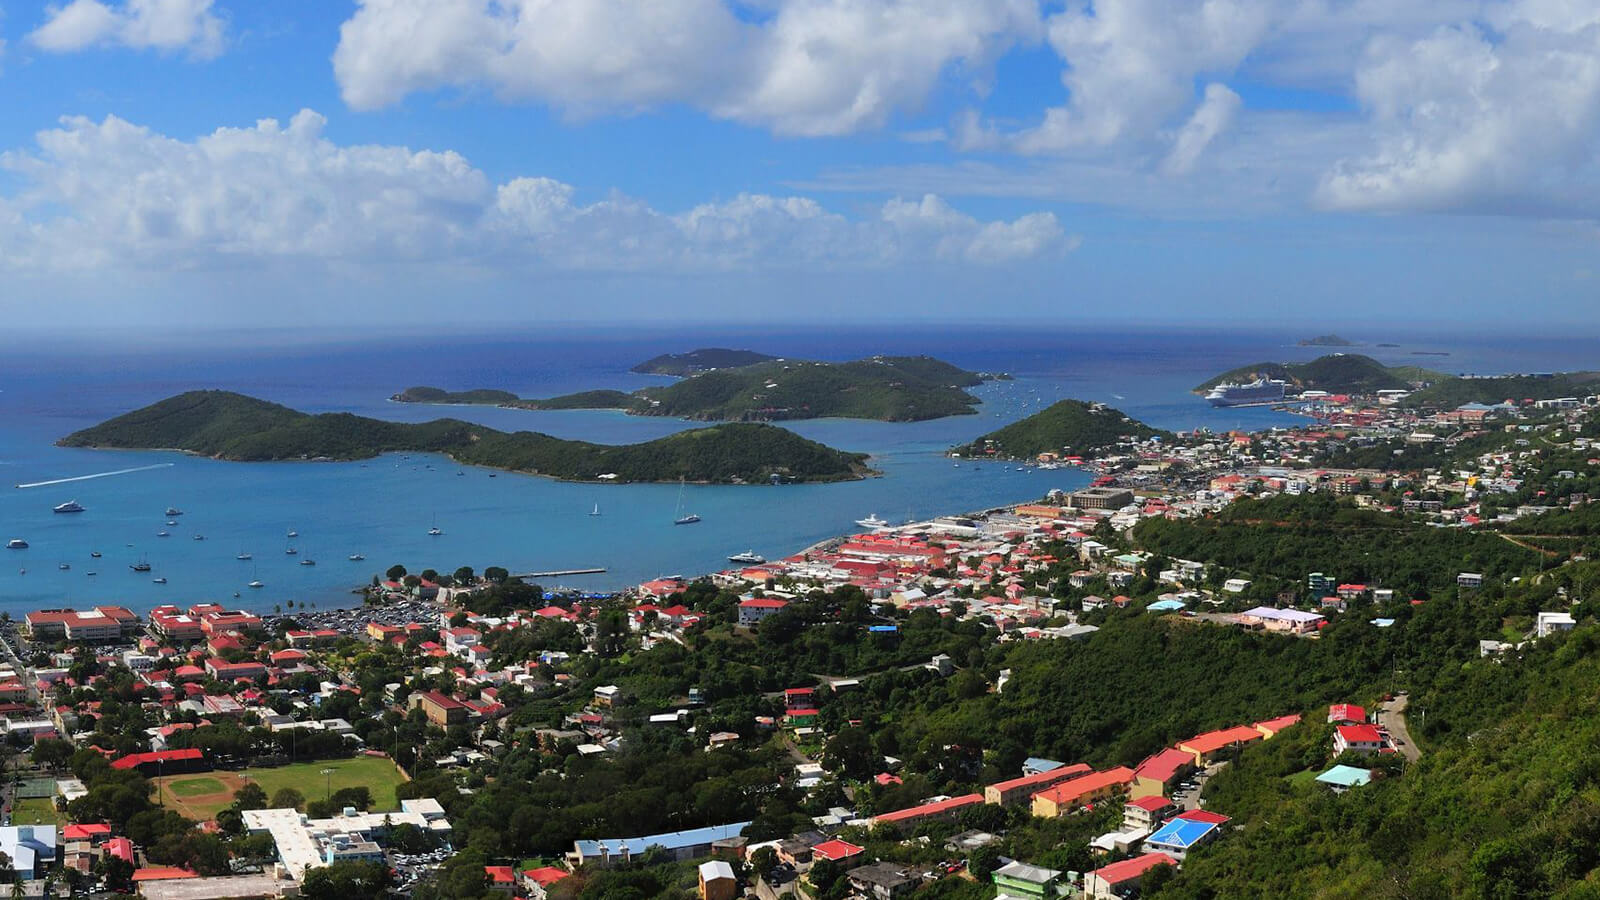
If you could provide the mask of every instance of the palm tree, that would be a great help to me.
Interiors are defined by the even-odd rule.
[[[11,894],[12,898],[24,898],[26,894],[23,883],[20,875],[14,875]]]

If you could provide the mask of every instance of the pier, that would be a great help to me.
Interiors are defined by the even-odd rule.
[[[522,573],[516,573],[511,576],[522,579],[537,578],[546,578],[598,574],[604,574],[608,570],[603,568],[584,568]]]

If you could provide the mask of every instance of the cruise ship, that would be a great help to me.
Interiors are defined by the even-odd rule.
[[[1280,380],[1258,379],[1245,384],[1222,383],[1218,385],[1207,394],[1205,399],[1214,407],[1224,407],[1275,403],[1284,400],[1287,383]]]

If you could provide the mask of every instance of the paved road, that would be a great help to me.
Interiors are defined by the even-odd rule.
[[[1213,763],[1198,771],[1191,777],[1196,783],[1197,787],[1180,800],[1176,800],[1176,805],[1182,810],[1187,811],[1200,808],[1200,794],[1207,780],[1227,765],[1227,761]]]
[[[1382,704],[1379,709],[1378,722],[1398,744],[1397,748],[1405,757],[1410,764],[1416,762],[1420,756],[1420,751],[1408,730],[1404,713],[1408,704],[1408,697],[1403,695]]]

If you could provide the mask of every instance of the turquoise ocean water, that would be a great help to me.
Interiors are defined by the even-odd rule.
[[[411,337],[293,347],[269,340],[210,349],[33,346],[12,356],[0,381],[0,539],[24,538],[30,547],[0,554],[0,610],[16,613],[43,606],[119,602],[142,612],[161,602],[223,601],[265,610],[289,600],[327,606],[352,602],[350,590],[397,561],[412,570],[503,565],[515,571],[603,567],[607,574],[548,580],[580,589],[612,589],[664,574],[694,574],[725,567],[727,555],[749,549],[773,558],[845,531],[870,512],[895,522],[983,508],[1082,486],[1084,474],[968,463],[956,467],[941,454],[948,448],[1066,397],[1105,401],[1162,428],[1258,428],[1300,420],[1264,409],[1213,410],[1187,390],[1216,371],[1260,359],[1312,357],[1286,334],[910,330],[886,328],[840,331],[569,332],[487,337]],[[981,414],[905,425],[828,419],[787,424],[800,434],[841,448],[869,452],[883,477],[836,485],[765,487],[688,486],[682,504],[703,522],[674,527],[678,485],[582,485],[460,467],[440,457],[392,455],[357,463],[229,463],[172,453],[71,450],[52,446],[57,437],[185,389],[225,387],[313,412],[339,410],[408,422],[453,415],[507,430],[525,429],[607,443],[646,441],[696,424],[603,411],[527,411],[399,405],[385,399],[405,386],[497,387],[536,397],[598,387],[637,388],[653,380],[626,370],[652,355],[702,346],[744,347],[797,357],[847,359],[875,353],[929,353],[969,368],[1012,372],[1017,380],[981,386]],[[1364,350],[1397,362],[1492,371],[1578,367],[1591,343],[1573,341],[1536,351],[1457,342],[1449,359],[1409,356],[1409,349]],[[11,485],[161,464],[163,468],[27,490]],[[74,498],[88,509],[80,515],[56,515],[51,507]],[[129,568],[142,560],[153,569],[141,575]],[[168,506],[185,512],[166,526]]]

